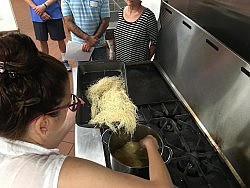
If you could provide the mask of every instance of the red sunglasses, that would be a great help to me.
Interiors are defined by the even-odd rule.
[[[44,114],[47,115],[52,114],[52,113],[60,111],[60,110],[65,109],[67,108],[73,112],[77,111],[81,104],[82,104],[81,100],[76,96],[77,95],[71,94],[71,102],[63,106],[55,108],[50,111]]]
[[[82,102],[81,99],[76,96],[77,95],[71,94],[71,102],[65,105],[55,108],[50,111],[40,115],[29,121],[29,124],[39,118],[40,116],[45,115],[49,115],[59,111],[67,108],[71,111],[73,112],[77,111],[80,106],[81,104],[82,106]]]

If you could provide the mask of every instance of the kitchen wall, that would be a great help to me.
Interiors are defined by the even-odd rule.
[[[110,11],[112,12],[117,11],[119,11],[120,8],[125,6],[126,4],[124,0],[109,0]]]
[[[250,63],[250,4],[249,0],[180,0],[164,0],[190,18],[209,32],[246,60]]]
[[[18,28],[15,17],[12,7],[11,1],[9,0],[1,0],[0,13],[0,35],[5,33],[9,31],[18,31]]]
[[[161,1],[162,0],[142,0],[142,5],[146,7],[147,7],[153,11],[157,19],[159,18],[160,9]]]
[[[142,0],[142,5],[151,9],[154,13],[158,20],[160,9],[161,0]],[[117,11],[122,7],[124,7],[126,4],[124,0],[110,0],[109,3],[110,7],[110,11],[112,12]]]

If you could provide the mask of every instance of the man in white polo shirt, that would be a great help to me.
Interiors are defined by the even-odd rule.
[[[71,37],[72,41],[77,42],[82,44],[82,51],[86,52],[90,50],[91,47],[94,47],[94,50],[92,54],[92,61],[103,61],[107,60],[107,53],[105,39],[104,35],[107,28],[109,24],[110,15],[109,4],[109,0],[61,0],[62,13],[63,13],[65,24],[67,28],[71,33]]]

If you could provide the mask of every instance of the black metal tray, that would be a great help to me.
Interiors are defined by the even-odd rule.
[[[86,62],[79,65],[78,64],[77,79],[77,95],[81,97],[85,102],[85,104],[78,109],[76,116],[76,123],[78,126],[89,127],[93,127],[93,125],[89,125],[88,123],[91,118],[91,105],[87,99],[85,93],[89,86],[94,83],[98,80],[106,76],[122,76],[126,82],[126,75],[125,64],[113,61],[109,62]]]
[[[106,76],[116,76],[121,75],[124,79],[126,83],[126,87],[129,96],[135,105],[139,106],[140,105],[151,104],[165,102],[171,99],[175,99],[175,96],[170,88],[157,69],[155,65],[151,62],[146,61],[146,62],[135,63],[125,64],[115,61],[105,62],[106,63],[101,62],[97,63],[97,62],[90,63],[92,62],[85,63],[78,65],[77,80],[77,95],[81,97],[85,101],[85,105],[80,107],[76,115],[76,123],[78,126],[89,127],[93,128],[95,126],[87,124],[91,118],[91,105],[88,101],[85,94],[87,89],[90,85],[94,83],[98,80]]]
[[[126,72],[127,82],[128,92],[129,96],[136,105],[150,104],[157,103],[166,102],[166,101],[171,99],[175,99],[175,96],[165,80],[163,78],[160,73],[157,69],[153,62],[147,61],[146,62],[131,64],[127,64],[126,67]]]

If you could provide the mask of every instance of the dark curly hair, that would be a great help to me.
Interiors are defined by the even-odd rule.
[[[29,121],[36,117],[49,111],[59,105],[62,101],[65,95],[65,84],[69,78],[66,70],[62,63],[53,57],[38,51],[37,47],[29,36],[19,33],[10,33],[1,37],[0,38],[0,136],[1,136],[11,139],[21,139],[26,132]]]

